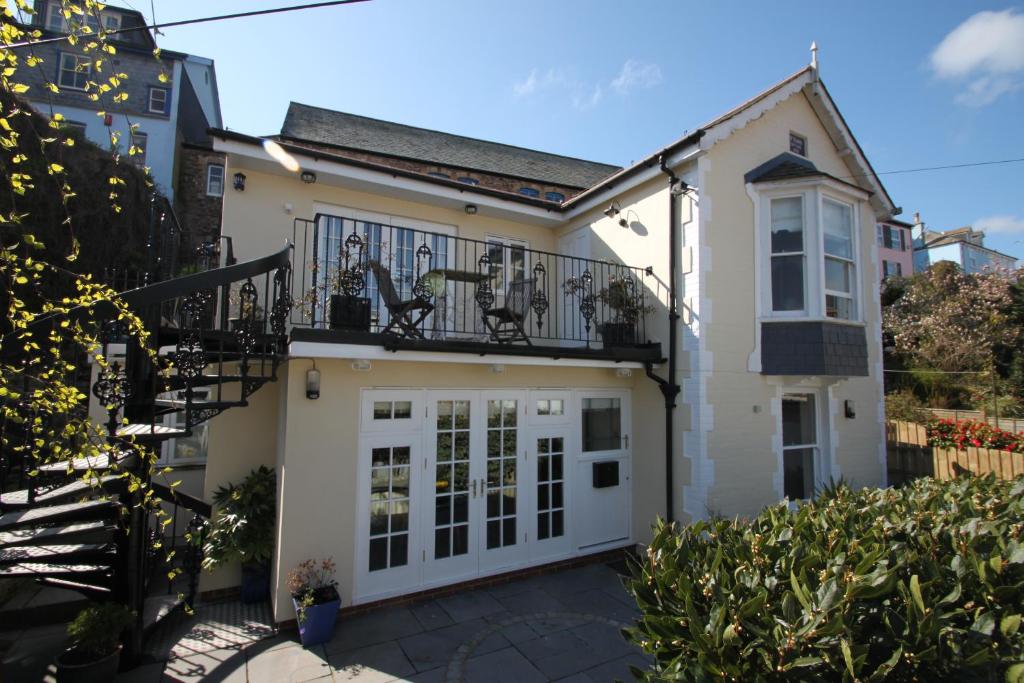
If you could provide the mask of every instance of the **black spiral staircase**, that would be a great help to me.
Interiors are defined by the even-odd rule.
[[[0,579],[31,578],[41,584],[74,590],[94,600],[115,600],[133,609],[136,623],[126,632],[125,653],[130,660],[138,659],[145,629],[180,603],[191,604],[196,592],[202,530],[211,513],[209,503],[178,491],[159,476],[153,477],[152,456],[168,440],[190,436],[195,427],[230,408],[245,407],[251,394],[273,379],[286,347],[286,324],[291,306],[291,245],[267,257],[161,281],[121,293],[121,298],[141,320],[148,335],[144,349],[128,332],[113,308],[72,311],[71,315],[105,321],[100,338],[109,366],[94,375],[90,391],[107,410],[106,439],[98,456],[44,464],[27,449],[9,448],[18,438],[16,426],[7,424],[0,468]],[[161,599],[152,599],[154,583],[167,580],[167,590]],[[36,321],[40,330],[59,324],[55,319]],[[179,517],[187,518],[187,534],[180,530]],[[162,518],[155,511],[159,505],[166,512]]]

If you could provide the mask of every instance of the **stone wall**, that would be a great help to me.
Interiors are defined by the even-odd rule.
[[[182,240],[183,256],[189,257],[200,244],[217,239],[220,234],[222,203],[222,196],[208,196],[206,184],[208,163],[225,164],[225,155],[196,145],[182,144],[179,149],[179,166],[178,187],[175,204],[175,209],[184,232]],[[225,176],[225,187],[230,182]],[[185,262],[191,262],[187,257]]]

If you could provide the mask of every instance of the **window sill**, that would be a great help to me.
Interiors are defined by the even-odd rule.
[[[836,318],[817,316],[799,316],[785,317],[779,316],[777,317],[763,317],[758,319],[758,323],[783,323],[806,322],[817,322],[837,324],[863,328],[867,326],[866,322],[858,320],[849,320]]]

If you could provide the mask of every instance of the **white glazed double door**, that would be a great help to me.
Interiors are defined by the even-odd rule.
[[[569,424],[529,425],[527,400],[532,392],[521,390],[497,391],[441,390],[418,392],[415,399],[395,402],[423,416],[422,428],[402,433],[399,423],[389,434],[363,435],[361,452],[373,464],[368,483],[376,500],[388,496],[387,520],[383,503],[371,501],[368,535],[360,534],[357,543],[368,549],[357,552],[357,599],[393,594],[467,579],[529,564],[533,560],[570,555],[570,516],[571,431]],[[396,390],[390,398],[403,398]],[[399,510],[397,526],[393,509]]]

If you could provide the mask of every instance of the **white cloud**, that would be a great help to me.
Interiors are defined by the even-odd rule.
[[[941,78],[965,83],[964,88],[955,98],[959,104],[970,106],[984,106],[993,102],[1001,96],[1021,87],[1021,77],[1024,72],[1024,15],[1012,9],[1001,11],[982,11],[971,16],[947,35],[931,54],[931,65],[936,75]]]
[[[636,88],[650,88],[662,83],[662,73],[659,66],[653,63],[647,63],[632,59],[628,59],[623,65],[618,76],[609,85],[620,94],[625,94]]]
[[[1006,214],[977,219],[974,223],[975,228],[983,230],[987,233],[992,234],[1015,234],[1024,233],[1024,217],[1020,217]]]
[[[618,95],[623,96],[636,89],[645,89],[654,87],[662,82],[662,72],[657,64],[627,59],[614,79],[591,82],[578,78],[575,69],[567,67],[553,67],[542,71],[535,68],[523,79],[512,84],[512,93],[520,99],[549,92],[566,96],[575,109],[586,110],[595,107],[605,99],[605,95],[610,91]]]

